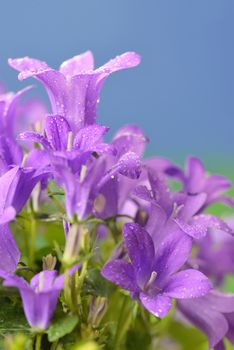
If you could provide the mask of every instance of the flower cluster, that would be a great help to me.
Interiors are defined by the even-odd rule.
[[[78,317],[75,325],[70,331],[73,335],[73,342],[88,338],[106,349],[124,348],[128,330],[134,329],[133,320],[148,320],[151,328],[159,329],[160,319],[177,320],[182,324],[191,324],[201,330],[207,336],[210,348],[225,349],[224,337],[234,344],[234,295],[225,293],[223,288],[226,276],[234,273],[234,220],[225,220],[212,214],[210,207],[218,202],[234,208],[234,200],[225,194],[231,187],[231,182],[222,176],[208,174],[200,160],[194,157],[188,157],[184,170],[166,159],[158,157],[142,159],[148,139],[137,125],[127,125],[120,129],[109,144],[103,139],[109,128],[97,123],[97,108],[101,89],[108,76],[119,70],[137,66],[140,62],[140,56],[133,52],[124,53],[99,68],[94,68],[93,55],[89,51],[63,62],[58,71],[49,67],[46,63],[32,58],[9,59],[9,65],[18,71],[20,80],[33,77],[41,82],[47,93],[51,103],[51,112],[38,100],[25,101],[22,97],[30,88],[15,93],[6,93],[1,87],[0,104],[0,274],[5,292],[11,286],[19,290],[26,319],[37,336],[36,345],[39,350],[42,333],[45,341],[51,341],[50,328],[54,312]],[[112,301],[117,304],[124,300],[133,305],[132,316],[123,331],[111,326],[115,319],[122,319],[120,310],[110,318]],[[161,349],[166,335],[160,331],[151,338],[151,346],[156,338]],[[108,337],[114,341],[110,344],[106,341]],[[46,331],[49,335],[49,340],[45,338]]]

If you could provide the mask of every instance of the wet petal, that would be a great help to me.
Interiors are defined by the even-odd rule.
[[[102,268],[101,273],[106,279],[107,279],[125,289],[132,292],[136,292],[137,291],[137,287],[135,279],[134,270],[132,265],[123,260],[118,259],[110,261]]]
[[[119,70],[124,69],[131,68],[136,66],[139,65],[139,64],[141,60],[140,56],[136,53],[134,52],[127,52],[123,54],[118,56],[117,56],[109,61],[104,65],[96,70],[96,72],[104,72],[109,74]]]
[[[93,55],[91,51],[87,51],[83,53],[75,56],[70,59],[67,60],[61,64],[59,71],[66,76],[72,76],[89,71],[92,71],[94,68],[94,59]]]
[[[29,141],[34,142],[40,144],[46,149],[48,150],[52,148],[51,147],[49,143],[45,137],[44,136],[37,133],[35,132],[27,131],[18,135],[18,140],[23,141]]]
[[[160,244],[158,248],[156,246],[156,257],[155,266],[154,270],[158,273],[157,279],[161,281],[166,279],[168,275],[170,275],[180,269],[188,259],[191,250],[192,244],[192,239],[181,231],[174,231],[165,238]]]
[[[45,126],[45,127],[47,138],[49,142],[54,150],[62,151],[67,149],[68,141],[68,134],[71,129],[67,121],[64,117],[57,115],[50,115],[46,117]]]
[[[83,128],[78,132],[74,140],[73,147],[78,150],[85,151],[94,151],[95,148],[98,143],[102,142],[102,138],[104,134],[110,129],[106,127],[101,125],[94,124]]]
[[[123,232],[124,243],[125,243],[128,253],[128,255],[136,272],[137,277],[137,281],[142,289],[149,278],[152,272],[152,266],[154,261],[155,255],[154,247],[152,239],[146,230],[141,227],[141,226],[137,224],[130,223],[124,225]]]
[[[116,148],[118,157],[119,157],[125,153],[130,151],[135,153],[140,156],[142,156],[144,152],[145,146],[145,145],[148,141],[143,132],[140,128],[134,125],[127,125],[120,129],[114,137],[112,141],[113,146]]]
[[[151,313],[157,317],[162,318],[170,311],[172,305],[172,301],[170,297],[158,294],[159,295],[151,296],[149,295],[144,293],[140,293],[140,300],[144,307]]]
[[[208,293],[212,287],[210,282],[208,278],[203,274],[199,271],[190,269],[188,270],[180,271],[172,276],[164,287],[163,293],[168,296],[176,298],[180,298],[184,299],[191,298],[200,297]]]

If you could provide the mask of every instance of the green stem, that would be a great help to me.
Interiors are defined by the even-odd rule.
[[[34,264],[35,249],[36,233],[36,221],[33,216],[33,212],[32,214],[31,219],[31,234],[29,244],[29,265],[31,268]]]
[[[35,350],[41,350],[41,346],[42,334],[40,333],[36,335]]]
[[[87,260],[83,263],[82,267],[81,272],[76,281],[77,299],[77,303],[78,307],[79,315],[82,316],[82,306],[81,295],[81,291],[84,281],[87,271],[88,262]]]
[[[56,350],[57,349],[58,341],[54,341],[56,342],[52,343],[50,350]]]

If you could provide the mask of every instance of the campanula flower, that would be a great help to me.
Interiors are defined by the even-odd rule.
[[[172,305],[172,298],[180,299],[189,298],[195,298],[207,294],[211,288],[211,284],[206,276],[196,270],[191,269],[179,271],[188,259],[190,253],[192,240],[190,238],[179,231],[175,231],[168,235],[165,239],[159,246],[155,247],[151,237],[143,228],[136,224],[125,224],[123,231],[124,242],[127,249],[128,255],[130,262],[121,259],[111,260],[106,264],[102,270],[102,275],[106,278],[130,292],[133,298],[138,299],[145,308],[151,313],[160,318],[164,317],[169,311]]]
[[[230,180],[223,176],[217,175],[208,175],[205,170],[205,168],[201,160],[195,157],[189,157],[186,162],[185,169],[184,171],[177,166],[172,164],[167,166],[165,166],[164,170],[166,174],[178,180],[182,183],[184,192],[185,192],[191,195],[202,193],[206,193],[207,197],[205,202],[202,208],[203,209],[212,204],[218,202],[222,202],[228,204],[226,205],[234,206],[234,201],[229,197],[224,194],[226,192],[230,189],[232,185]]]
[[[30,196],[32,191],[34,187],[44,176],[44,172],[39,172],[32,168],[22,168],[18,166],[15,166],[3,175],[0,178],[0,191],[1,195],[0,200],[0,224],[6,223],[14,219],[17,213],[20,212]]]
[[[42,82],[49,96],[51,102],[53,114],[60,115],[66,117],[71,128],[76,132],[81,128],[88,125],[95,124],[96,120],[97,107],[100,91],[105,81],[110,74],[119,70],[134,67],[140,63],[140,59],[139,55],[133,52],[127,52],[111,60],[98,69],[94,69],[94,61],[92,52],[88,51],[80,55],[74,57],[62,63],[58,71],[51,68],[44,62],[31,58],[27,57],[16,59],[9,59],[9,65],[21,72],[18,79],[23,80],[30,77],[34,77]]]
[[[172,192],[167,185],[165,177],[150,170],[148,172],[150,189],[145,186],[137,186],[133,193],[138,197],[152,204],[148,225],[152,227],[155,224],[158,229],[154,229],[154,237],[158,231],[163,226],[168,228],[177,225],[187,234],[194,238],[199,239],[205,236],[209,228],[215,228],[233,234],[232,228],[225,222],[221,219],[212,215],[201,213],[202,208],[203,209],[207,199],[207,193],[203,192],[191,195],[185,192]],[[160,228],[159,226],[159,222],[161,222]]]
[[[31,280],[29,284],[22,278],[16,275],[10,275],[10,274],[2,276],[5,279],[3,285],[9,287],[14,287],[18,289],[20,293],[22,299],[25,316],[30,326],[39,330],[44,330],[48,328],[51,319],[56,308],[57,303],[60,292],[64,286],[64,274],[57,277],[57,271],[51,270],[45,270],[35,275]],[[77,265],[70,269],[69,275],[72,275],[81,265]]]

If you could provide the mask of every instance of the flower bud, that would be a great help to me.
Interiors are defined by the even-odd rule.
[[[107,299],[103,297],[98,296],[96,297],[92,297],[90,305],[89,315],[88,318],[88,322],[93,326],[98,326],[101,321],[101,320],[105,313],[107,308]]]
[[[56,257],[51,254],[48,254],[48,255],[42,258],[43,262],[43,270],[54,270],[54,269],[56,265],[57,260]]]
[[[64,249],[63,259],[62,259],[65,264],[68,265],[72,265],[76,260],[80,249],[82,244],[81,239],[82,241],[81,232],[79,227],[77,224],[73,224],[70,228],[66,238],[65,251]]]

